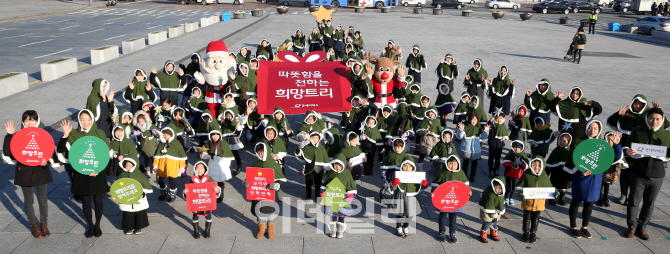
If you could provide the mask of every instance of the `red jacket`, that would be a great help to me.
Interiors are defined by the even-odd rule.
[[[395,108],[395,99],[392,94],[393,88],[395,87],[400,88],[404,87],[404,77],[399,78],[396,74],[389,83],[382,84],[379,80],[377,80],[376,76],[372,75],[371,80],[375,97],[369,100],[374,103],[378,108],[382,108],[384,105],[388,104]]]

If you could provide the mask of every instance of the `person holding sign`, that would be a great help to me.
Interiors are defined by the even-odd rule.
[[[331,216],[332,219],[328,226],[331,233],[331,237],[335,238],[343,238],[343,234],[346,228],[345,217],[353,216],[354,209],[352,209],[350,204],[354,199],[357,193],[356,184],[349,170],[345,170],[346,164],[346,160],[344,154],[339,154],[329,163],[332,170],[328,170],[325,181],[321,187],[320,196],[322,198],[332,198],[332,196],[327,195],[330,183],[335,179],[339,180],[344,187],[344,191],[346,195],[345,201],[349,204],[349,207],[344,207],[340,204],[336,209],[330,206],[324,206],[324,214]]]
[[[212,221],[212,216],[211,211],[200,211],[191,213],[193,214],[192,218],[194,230],[193,236],[196,240],[200,238],[199,227],[199,217],[205,217],[206,221],[206,226],[202,234],[203,238],[208,238],[211,236],[210,233]],[[214,180],[208,176],[209,169],[206,164],[202,161],[197,161],[194,166],[194,175],[188,183],[195,183],[214,182]],[[217,200],[222,194],[222,188],[216,186],[211,190],[217,193]],[[186,194],[190,191],[186,188],[183,193],[185,200],[186,198]]]
[[[272,169],[274,172],[274,182],[267,185],[267,188],[273,190],[275,199],[274,201],[263,201],[253,200],[252,202],[251,211],[253,215],[257,217],[258,231],[256,235],[257,240],[264,237],[267,229],[267,233],[268,239],[272,239],[275,237],[274,222],[275,215],[279,214],[277,202],[281,185],[287,181],[281,170],[281,166],[274,160],[270,157],[271,155],[268,151],[266,144],[260,142],[256,144],[254,151],[259,159],[251,165],[255,168],[261,168]],[[246,189],[251,185],[245,180],[244,185]]]
[[[301,149],[296,149],[295,156],[300,162],[305,163],[301,173],[304,175],[306,183],[305,187],[306,189],[306,194],[305,199],[308,200],[312,198],[312,186],[317,194],[322,182],[323,172],[325,171],[325,167],[329,166],[329,158],[325,147],[320,144],[322,137],[320,133],[314,131],[310,133],[309,144]],[[271,156],[271,153],[266,155]]]
[[[229,145],[226,141],[222,139],[221,129],[214,125],[210,131],[209,138],[209,143],[208,153],[201,151],[201,159],[209,159],[209,166],[207,172],[209,173],[210,167],[212,170],[210,176],[212,181],[217,182],[218,187],[222,190],[217,199],[217,203],[222,203],[224,197],[223,190],[225,187],[225,181],[230,180],[233,176],[230,168],[231,162],[235,159]]]
[[[68,159],[66,160],[65,169],[68,173],[72,184],[71,191],[76,197],[81,197],[82,203],[82,209],[88,224],[89,229],[85,234],[86,238],[99,237],[103,234],[100,228],[100,223],[104,208],[103,203],[103,194],[109,193],[109,187],[107,182],[105,169],[98,173],[92,172],[87,175],[77,172]],[[74,131],[69,121],[63,120],[60,125],[63,131],[63,135],[58,144],[57,152],[63,154],[65,158],[69,158],[70,148],[80,138],[91,136],[99,138],[109,147],[109,143],[104,131],[98,129],[95,124],[94,115],[89,109],[82,109],[78,114],[79,127]],[[112,159],[114,155],[112,150],[108,148],[110,157],[98,158],[99,161]],[[95,203],[95,225],[92,216],[92,199]]]
[[[548,188],[553,188],[550,180],[547,174],[544,172],[545,168],[544,158],[540,156],[537,156],[530,160],[530,170],[526,170],[526,171],[521,178],[516,188],[522,201],[521,207],[523,210],[523,224],[522,228],[523,232],[523,242],[535,243],[538,238],[536,233],[539,225],[540,213],[545,210],[545,199],[540,197],[527,197],[523,195],[525,189]],[[554,191],[552,194],[554,198],[558,197],[558,192]]]
[[[22,163],[17,160],[14,180],[14,184],[20,187],[23,194],[26,215],[35,238],[46,237],[50,235],[47,225],[48,215],[47,190],[47,185],[53,181],[49,165],[53,160],[49,159],[42,159],[39,165],[29,166]],[[13,121],[9,120],[5,125],[7,135],[5,136],[3,148],[3,155],[15,159],[10,146],[15,134],[16,127]],[[26,128],[43,128],[36,110],[27,110],[22,115],[22,120],[21,129]],[[40,226],[36,218],[34,208],[34,196],[37,196],[40,213]],[[37,143],[36,145],[40,146],[49,145],[43,143]],[[33,196],[33,188],[37,190]],[[51,140],[51,136],[48,136],[48,140]],[[53,141],[50,145],[53,147]],[[50,155],[44,155],[45,158]]]
[[[177,127],[171,123],[161,130],[160,141],[157,148],[156,154],[153,161],[153,167],[154,171],[157,171],[158,181],[161,191],[159,198],[160,202],[168,196],[167,202],[171,203],[176,200],[177,185],[175,179],[186,171],[186,162],[187,158],[183,147],[176,138],[176,131]],[[168,188],[166,184],[166,179],[169,183],[170,188],[168,193]]]
[[[581,238],[580,232],[586,239],[591,239],[592,237],[588,230],[588,226],[592,212],[593,203],[600,198],[600,192],[602,181],[602,174],[592,174],[591,169],[584,172],[580,171],[573,160],[574,149],[583,141],[591,139],[598,139],[602,130],[602,123],[597,120],[592,120],[588,122],[585,135],[580,138],[575,139],[571,146],[571,150],[565,165],[563,169],[572,174],[572,202],[569,209],[569,216],[572,236],[577,239]],[[578,231],[576,221],[579,208],[583,201],[584,207],[582,213],[582,228]]]
[[[360,138],[361,142],[360,146],[362,151],[366,154],[366,159],[364,163],[364,170],[363,175],[371,176],[373,173],[374,164],[374,160],[375,154],[383,148],[383,141],[380,133],[378,127],[378,123],[377,119],[373,116],[366,116],[365,121],[361,127],[361,133]]]
[[[504,178],[501,175],[491,180],[490,185],[482,192],[480,202],[479,200],[480,217],[483,221],[480,233],[480,240],[485,243],[488,243],[488,237],[487,230],[490,230],[490,236],[495,241],[499,241],[500,237],[498,235],[498,225],[497,223],[499,219],[505,212],[504,196],[505,192]]]
[[[646,231],[646,227],[650,222],[654,209],[654,204],[664,180],[666,168],[666,164],[670,159],[670,131],[666,130],[662,128],[665,119],[663,111],[658,107],[647,110],[647,126],[641,126],[634,129],[624,145],[624,153],[629,156],[634,163],[631,169],[630,180],[631,191],[627,209],[627,219],[628,231],[624,234],[628,238],[632,238],[636,233],[644,240],[648,240],[649,236]],[[650,155],[639,152],[640,149],[644,152],[651,149],[640,148],[636,150],[631,149],[633,144],[640,145],[652,145],[660,147],[654,150],[659,150],[658,155]],[[641,210],[639,204],[642,203]]]
[[[428,183],[425,178],[420,184],[410,183],[401,183],[400,178],[395,178],[388,186],[390,192],[392,192],[393,200],[388,206],[393,209],[397,209],[399,213],[396,216],[396,228],[398,236],[405,238],[410,236],[409,226],[409,222],[413,220],[416,215],[420,213],[420,206],[417,205],[418,203],[416,196],[422,189],[427,187]],[[417,168],[414,163],[414,159],[410,156],[406,156],[403,161],[400,168],[405,172],[416,172]]]
[[[345,158],[346,168],[350,171],[352,176],[354,180],[360,180],[363,168],[363,162],[365,159],[365,155],[358,146],[359,136],[354,132],[347,132],[345,135],[345,140],[343,143],[343,148],[341,149],[341,153]]]
[[[142,190],[142,196],[137,204],[119,204],[120,211],[123,211],[122,216],[122,229],[126,235],[141,234],[143,228],[149,227],[149,223],[147,211],[149,205],[146,194],[153,192],[152,187],[148,180],[140,170],[136,170],[137,163],[134,158],[125,157],[118,164],[122,169],[117,178],[118,179],[128,178],[133,179],[141,184]]]
[[[454,154],[445,159],[439,172],[431,184],[432,189],[431,194],[431,198],[434,198],[434,191],[441,185],[450,181],[457,181],[462,182],[469,186],[469,182],[467,177],[460,167],[460,160],[457,155]],[[458,213],[462,212],[462,207],[454,211],[449,212],[439,211],[438,241],[443,242],[448,241],[454,243],[458,242],[456,235],[457,221]],[[446,226],[449,225],[449,237],[446,236]],[[472,191],[469,191],[468,196],[472,196]],[[447,225],[447,218],[449,223]]]

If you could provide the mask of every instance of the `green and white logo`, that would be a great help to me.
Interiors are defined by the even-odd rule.
[[[350,207],[350,204],[345,201],[346,195],[346,190],[344,186],[338,178],[334,178],[327,186],[323,199],[320,204],[324,206],[330,206],[333,212],[339,212],[339,207]]]
[[[573,156],[573,160],[574,164],[580,171],[584,172],[591,170],[591,174],[599,174],[604,172],[611,166],[614,161],[614,150],[605,140],[599,139],[590,139],[582,142],[576,147]]]
[[[85,136],[74,142],[70,148],[69,155],[69,160],[72,167],[78,172],[85,175],[88,175],[92,173],[99,173],[105,169],[110,160],[110,155],[109,148],[105,142],[99,138],[94,136]]]
[[[141,184],[137,181],[131,178],[121,178],[113,183],[110,189],[111,196],[120,204],[139,204],[139,200],[141,199],[143,191]]]

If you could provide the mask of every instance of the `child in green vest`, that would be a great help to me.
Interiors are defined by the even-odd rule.
[[[408,183],[401,183],[400,179],[393,176],[394,180],[388,185],[389,191],[393,193],[393,199],[389,207],[396,209],[400,212],[396,216],[396,228],[398,236],[405,238],[410,236],[409,225],[410,221],[414,220],[414,217],[420,213],[420,207],[417,200],[416,195],[418,195],[422,188],[426,188],[428,184],[427,180],[424,178],[420,184]],[[414,163],[414,159],[410,156],[406,156],[401,163],[400,170],[404,172],[416,172],[416,167]]]
[[[193,236],[195,239],[199,239],[201,234],[199,228],[199,217],[205,217],[206,221],[206,225],[204,231],[203,229],[202,236],[205,238],[210,238],[211,234],[210,233],[212,222],[212,211],[201,211],[197,212],[193,212],[192,221],[194,229]],[[194,166],[194,176],[190,179],[189,183],[194,183],[195,179],[197,183],[214,182],[208,175],[209,169],[205,162],[201,161],[197,161]],[[222,189],[216,185],[212,190],[217,194],[217,198],[222,195]],[[183,196],[185,199],[187,192],[188,194],[188,189],[184,189]]]
[[[346,196],[345,200],[348,204],[352,203],[357,193],[356,184],[349,170],[346,170],[346,160],[344,154],[337,154],[330,163],[331,170],[327,171],[326,178],[321,187],[320,196],[321,198],[325,198],[325,192],[328,188],[328,184],[335,179],[339,180],[345,188]],[[328,225],[331,233],[331,237],[336,238],[343,238],[343,234],[346,228],[346,225],[344,221],[346,217],[353,215],[354,209],[350,207],[339,207],[337,212],[333,211],[332,207],[328,206],[324,206],[324,212],[327,216],[331,216],[331,221]]]
[[[504,202],[505,188],[504,180],[502,176],[495,177],[497,178],[492,179],[490,185],[482,192],[480,202],[479,200],[480,215],[480,219],[483,220],[482,226],[480,232],[480,240],[485,243],[488,243],[488,235],[487,230],[490,230],[491,239],[498,242],[500,238],[498,235],[498,223],[499,217],[505,213],[505,206]]]
[[[440,185],[450,181],[459,181],[464,183],[469,186],[469,182],[467,177],[460,167],[460,160],[457,155],[449,155],[449,157],[445,159],[438,174],[431,184],[432,189],[431,194],[431,198],[435,196],[433,193]],[[457,215],[463,210],[461,209],[449,212],[445,212],[439,211],[439,218],[438,241],[443,242],[448,241],[454,243],[458,242],[456,235],[455,236],[457,225]],[[449,236],[446,235],[446,230],[448,224],[449,226]],[[472,196],[472,190],[467,195]]]

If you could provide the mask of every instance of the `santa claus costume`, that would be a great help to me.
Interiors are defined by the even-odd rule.
[[[206,52],[206,55],[204,61],[200,62],[200,67],[201,73],[197,71],[194,75],[199,84],[203,85],[205,91],[205,95],[204,99],[210,112],[215,116],[219,114],[219,110],[223,101],[223,97],[234,83],[235,67],[236,63],[234,59],[229,56],[225,42],[220,40],[209,42]]]

